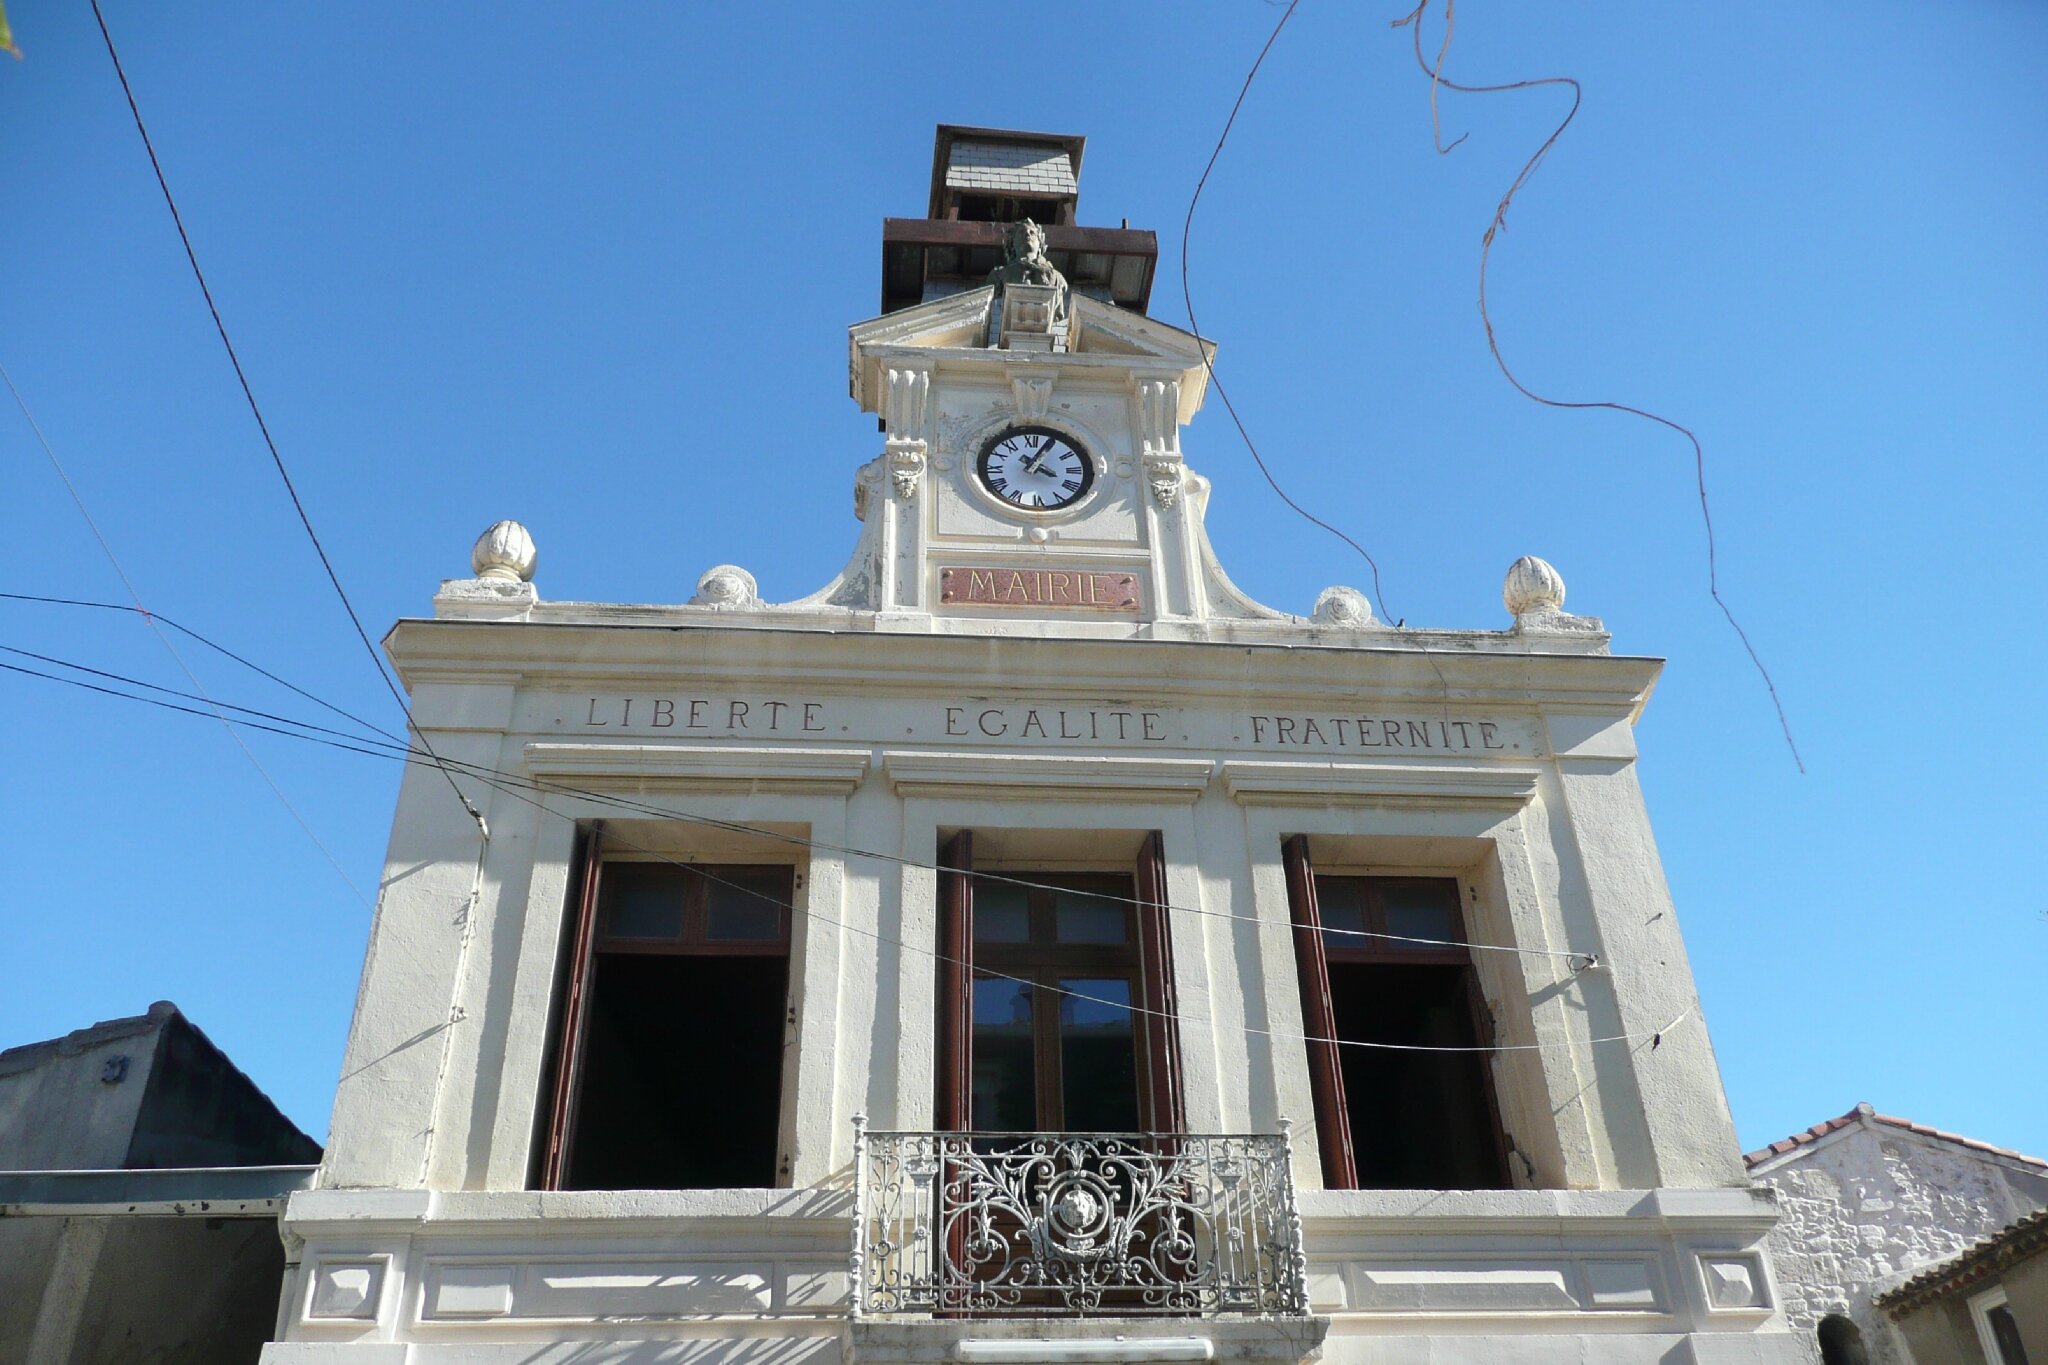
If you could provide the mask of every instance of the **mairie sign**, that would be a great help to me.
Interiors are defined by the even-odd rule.
[[[1138,576],[1131,572],[964,566],[940,568],[940,602],[951,605],[1026,607],[1109,612],[1137,612],[1142,608]]]

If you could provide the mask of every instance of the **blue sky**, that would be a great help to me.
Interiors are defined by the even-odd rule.
[[[2048,8],[2018,0],[1813,6],[1461,3],[1448,74],[1471,83],[1570,73],[1586,82],[1585,110],[1519,199],[1493,258],[1493,316],[1512,364],[1542,392],[1647,406],[1693,426],[1705,441],[1725,593],[1775,674],[1810,771],[1796,772],[1753,668],[1709,599],[1689,449],[1636,418],[1543,410],[1512,392],[1488,357],[1474,300],[1480,235],[1502,190],[1563,110],[1561,91],[1441,99],[1450,155],[1431,150],[1427,86],[1389,9],[1306,0],[1268,62],[1202,200],[1190,253],[1197,309],[1245,420],[1289,490],[1376,554],[1390,612],[1420,627],[1501,627],[1500,576],[1518,554],[1545,555],[1623,650],[1671,661],[1641,726],[1642,776],[1742,1139],[1754,1147],[1856,1104],[2048,1154],[2048,1095],[2039,1061],[2048,904],[2028,850],[2043,846],[2039,543],[2048,500],[2048,272],[2036,239],[2048,212]],[[880,218],[921,213],[939,121],[1085,133],[1082,220],[1160,232],[1154,315],[1182,324],[1178,242],[1187,201],[1247,65],[1280,11],[1267,4],[836,5],[157,6],[106,0],[107,16],[219,302],[315,522],[373,635],[426,607],[484,525],[510,515],[533,528],[545,597],[680,602],[707,565],[740,562],[778,599],[824,583],[851,548],[850,477],[879,439],[844,393],[845,327],[877,306]],[[8,9],[26,60],[0,63],[0,354],[147,602],[302,685],[388,725],[396,717],[296,522],[225,363],[85,5],[17,0]],[[0,1045],[30,1041],[173,998],[310,1132],[324,1134],[370,913],[217,724],[4,677]],[[1219,406],[1186,433],[1188,459],[1214,481],[1210,533],[1240,586],[1289,611],[1367,574],[1351,550],[1296,519],[1266,490]],[[0,407],[0,587],[113,601],[123,592],[17,412]],[[384,763],[251,734],[248,743],[358,889],[374,889],[398,774]],[[0,602],[5,643],[185,686],[144,626],[115,614]],[[192,665],[222,698],[303,714],[302,702],[195,650]]]

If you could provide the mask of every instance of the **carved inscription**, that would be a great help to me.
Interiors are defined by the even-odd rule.
[[[1034,702],[964,697],[955,702],[920,701],[907,704],[873,699],[824,701],[773,695],[582,695],[564,699],[552,724],[590,735],[779,740],[831,739],[835,742],[946,743],[949,747],[1064,746],[1082,753],[1122,747],[1172,746],[1193,751],[1228,749],[1338,754],[1507,758],[1540,754],[1542,741],[1526,720],[1499,715],[1489,720],[1422,715],[1218,712],[1157,707],[1126,701]]]
[[[940,568],[940,601],[946,604],[1032,607],[1105,612],[1135,612],[1141,609],[1140,585],[1134,573],[1077,570],[1023,569],[966,566]]]
[[[949,706],[945,708],[945,733],[948,737],[1029,738],[1098,742],[1102,741],[1163,743],[1168,739],[1163,716],[1157,711],[1080,708],[1042,708]]]
[[[1249,714],[1250,741],[1257,746],[1423,752],[1479,753],[1504,752],[1513,747],[1501,737],[1502,726],[1496,722],[1441,719],[1392,719],[1367,715],[1347,716],[1277,715]]]
[[[707,732],[816,734],[825,732],[824,703],[760,698],[619,697],[592,697],[577,722],[583,729],[622,728]]]

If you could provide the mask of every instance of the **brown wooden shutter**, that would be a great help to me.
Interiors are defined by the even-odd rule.
[[[1495,1021],[1487,1003],[1475,968],[1469,962],[1462,969],[1462,984],[1472,1022],[1473,1036],[1476,1044],[1490,1051],[1471,1054],[1473,1081],[1484,1098],[1500,1177],[1504,1185],[1511,1187],[1513,1182],[1510,1154],[1512,1146],[1506,1131],[1494,1082],[1493,1061],[1497,1044]]]
[[[574,1103],[582,1069],[593,962],[593,940],[601,874],[602,822],[596,822],[582,840],[579,877],[561,1020],[556,1042],[555,1079],[541,1188],[552,1190],[563,1188],[574,1129]]]
[[[935,1123],[939,1131],[967,1132],[971,1120],[972,956],[973,933],[972,832],[962,831],[946,844],[940,859],[938,945],[938,1073],[936,1082]]]
[[[1186,1131],[1176,999],[1172,976],[1171,939],[1162,834],[1156,831],[1149,834],[1140,851],[1136,875],[1142,1002],[1148,1013],[1141,1021],[1146,1045],[1148,1120],[1153,1131],[1179,1133]]]
[[[1325,1189],[1352,1189],[1358,1186],[1339,1050],[1335,1042],[1336,1026],[1315,886],[1306,837],[1298,835],[1285,841],[1283,853],[1291,916],[1293,922],[1309,1065]]]

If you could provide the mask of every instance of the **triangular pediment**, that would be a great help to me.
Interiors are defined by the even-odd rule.
[[[1074,346],[1075,353],[1133,356],[1172,362],[1188,368],[1203,368],[1205,359],[1213,359],[1216,344],[1156,319],[1085,296],[1075,296],[1074,305],[1076,339]]]
[[[993,290],[988,285],[895,311],[850,327],[850,339],[857,355],[865,349],[879,346],[945,349],[979,347],[984,339]]]
[[[986,285],[874,318],[849,328],[851,396],[872,411],[879,400],[879,376],[885,358],[895,362],[921,351],[952,360],[982,358],[1005,363],[1022,355],[986,346],[993,288]],[[1072,298],[1071,349],[1057,353],[1029,353],[1034,361],[1175,371],[1182,384],[1182,421],[1199,406],[1215,344],[1169,324],[1077,293]]]

